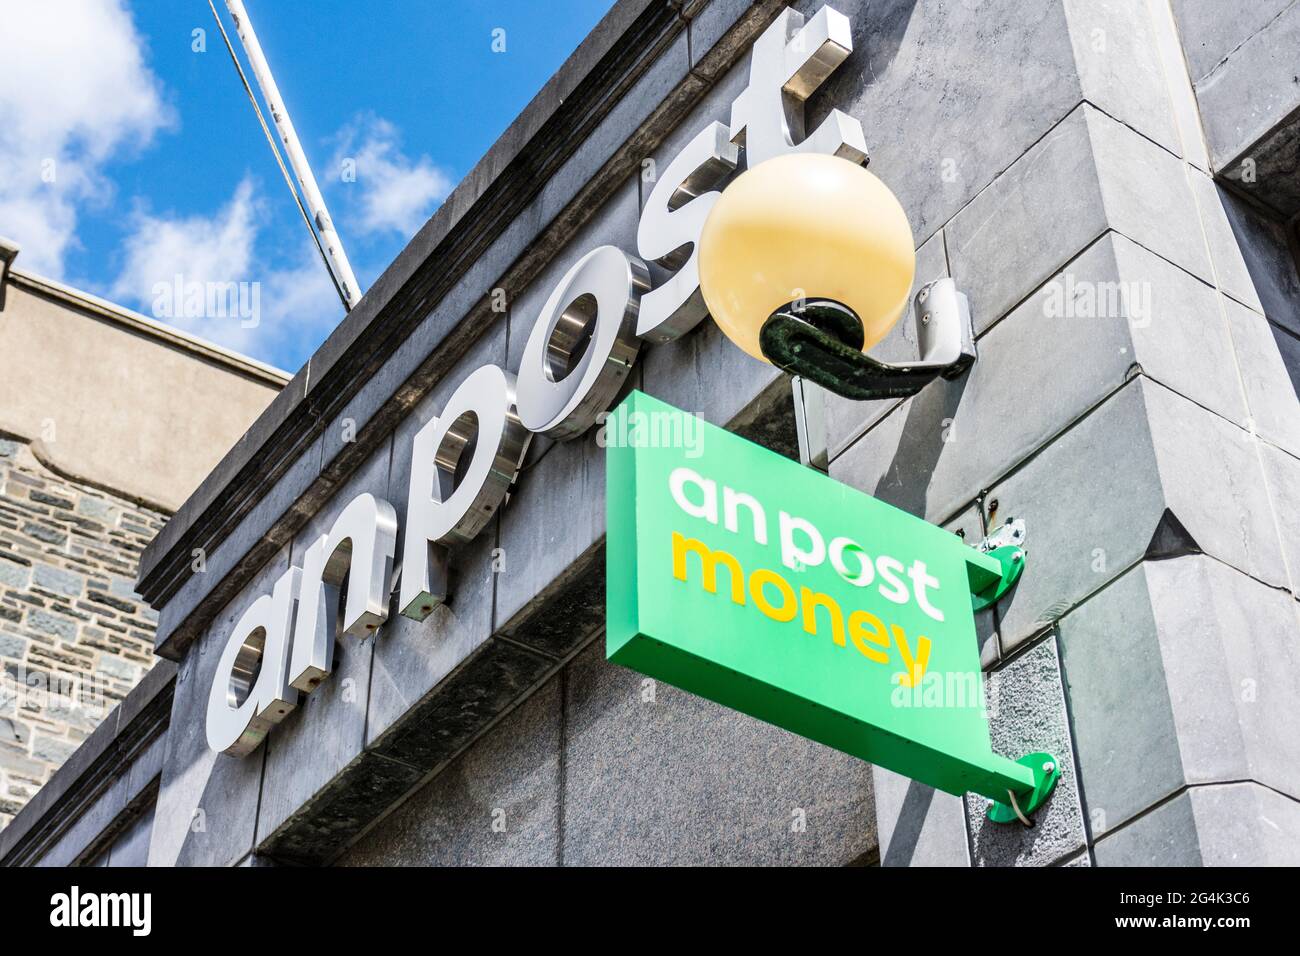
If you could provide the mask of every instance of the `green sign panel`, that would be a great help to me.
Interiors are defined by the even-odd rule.
[[[991,752],[971,595],[995,589],[1002,577],[1002,564],[942,529],[637,391],[633,392],[611,415],[604,428],[607,449],[607,655],[609,660],[951,793],[975,792],[1005,802],[1009,790],[1023,795],[1036,787],[1036,770]]]

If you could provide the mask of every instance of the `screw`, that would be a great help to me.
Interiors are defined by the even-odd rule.
[[[928,299],[929,291],[929,287],[927,286],[922,289],[919,294],[919,301],[924,302]]]
[[[928,313],[924,313],[921,320],[922,324],[928,326],[931,320],[931,314],[927,312]]]
[[[1055,770],[1055,766],[1053,762],[1049,761],[1044,763],[1042,768],[1044,773],[1049,774],[1053,773]]]

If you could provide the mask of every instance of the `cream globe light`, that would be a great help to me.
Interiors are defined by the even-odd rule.
[[[835,361],[853,363],[852,352],[860,354],[882,340],[906,310],[915,272],[914,240],[904,209],[884,183],[861,166],[831,155],[805,153],[780,156],[758,164],[731,183],[712,208],[701,233],[699,258],[700,286],[709,311],[721,330],[741,349],[756,358],[797,372],[799,348],[787,341],[780,324],[769,324],[782,316],[806,329],[809,325],[834,340]]]

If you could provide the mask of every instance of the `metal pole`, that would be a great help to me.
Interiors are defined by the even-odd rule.
[[[266,102],[325,249],[330,267],[345,296],[349,308],[354,307],[361,298],[359,286],[343,248],[341,241],[334,228],[325,203],[254,30],[242,0],[225,0],[227,6],[259,87]]]
[[[824,393],[816,386],[799,376],[793,376],[791,382],[800,459],[802,464],[826,474],[829,470],[829,459],[825,420]]]

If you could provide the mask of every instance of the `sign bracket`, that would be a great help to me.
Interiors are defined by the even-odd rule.
[[[1011,823],[1018,820],[1028,828],[1033,828],[1032,814],[1043,805],[1054,790],[1061,774],[1059,761],[1051,754],[1046,752],[1034,752],[1021,757],[1017,763],[1030,769],[1033,773],[1034,785],[1032,790],[1019,793],[1009,790],[1006,802],[994,801],[986,812],[990,821],[998,823]]]
[[[980,588],[972,588],[972,608],[977,612],[990,607],[1003,597],[1017,582],[1024,568],[1026,553],[1022,546],[1026,536],[1025,520],[1012,518],[977,545],[977,550],[996,561],[1001,569],[997,580]]]

